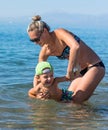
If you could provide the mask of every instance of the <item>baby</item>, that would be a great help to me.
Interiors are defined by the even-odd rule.
[[[34,77],[34,85],[33,85],[34,87],[29,90],[28,95],[33,98],[42,99],[46,99],[46,98],[47,96],[47,100],[48,99],[52,99],[59,102],[60,101],[66,102],[70,102],[72,101],[72,97],[73,93],[72,91],[68,91],[67,89],[61,89],[58,87],[58,83],[66,81],[68,81],[68,80],[65,76],[63,77],[58,77],[54,78],[53,72],[53,68],[51,64],[48,62],[44,61],[37,63],[36,70],[35,68],[36,73]],[[48,95],[46,96],[44,95]]]

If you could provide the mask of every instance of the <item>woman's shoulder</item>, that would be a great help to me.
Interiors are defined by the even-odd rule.
[[[70,34],[73,35],[73,33],[63,28],[58,28],[54,30],[55,34],[63,36],[63,34],[65,35],[68,34],[66,35]]]
[[[55,32],[61,32],[66,31],[67,33],[67,30],[63,28],[58,28],[53,31]]]

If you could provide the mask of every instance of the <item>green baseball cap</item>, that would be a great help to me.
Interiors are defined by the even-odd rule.
[[[37,65],[35,69],[35,75],[39,75],[51,72],[53,72],[53,68],[51,64],[50,63],[46,61],[41,61],[43,62],[39,62]]]

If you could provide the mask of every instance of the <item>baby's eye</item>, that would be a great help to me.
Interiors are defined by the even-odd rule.
[[[48,76],[44,76],[44,78],[48,78]]]

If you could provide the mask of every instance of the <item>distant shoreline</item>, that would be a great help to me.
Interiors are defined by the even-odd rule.
[[[83,28],[87,27],[92,28],[90,27],[103,28],[108,28],[108,14],[98,15],[88,15],[76,14],[60,13],[56,14],[58,13],[50,13],[45,15],[40,15],[42,16],[42,20],[47,22],[49,25],[50,26],[55,26],[59,27],[57,26],[61,27],[65,26],[80,27],[85,27]],[[28,24],[31,20],[32,16],[25,16],[21,17],[16,17],[18,18],[12,17],[3,17],[5,18],[1,17],[0,20],[0,24],[3,23],[7,22],[11,24],[14,23]]]

